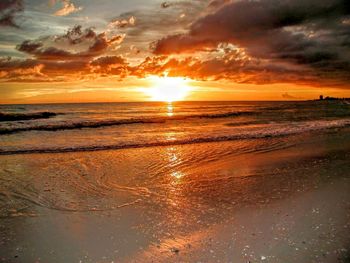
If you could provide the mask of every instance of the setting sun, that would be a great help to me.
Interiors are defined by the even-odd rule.
[[[150,80],[153,86],[145,90],[145,93],[150,96],[151,100],[156,101],[161,101],[170,102],[177,101],[185,99],[191,89],[188,84],[188,80],[178,77],[149,77]]]

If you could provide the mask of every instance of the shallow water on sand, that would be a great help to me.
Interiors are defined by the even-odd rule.
[[[254,141],[225,142],[111,151],[72,153],[20,155],[1,156],[1,248],[5,263],[18,256],[18,262],[56,262],[116,262],[123,261],[150,262],[161,256],[171,257],[170,262],[183,260],[200,259],[205,262],[213,262],[208,260],[215,242],[223,242],[214,253],[228,252],[217,257],[229,261],[230,245],[214,233],[208,234],[216,226],[232,224],[231,220],[241,215],[241,210],[248,208],[255,211],[295,195],[315,189],[334,180],[346,180],[341,184],[350,191],[349,173],[349,141],[348,132],[322,134],[318,133],[277,139],[273,142],[269,139],[261,139]],[[347,246],[347,232],[341,231],[334,225],[330,233],[337,236],[331,247],[322,250],[332,252]],[[343,206],[344,211],[333,216],[345,226],[349,215]],[[349,196],[345,196],[342,205],[349,208],[350,202]],[[320,253],[311,252],[306,257],[315,259]],[[312,240],[321,246],[325,243],[324,238]],[[196,246],[203,247],[204,251],[198,252]],[[232,234],[241,232],[231,228]],[[169,262],[169,258],[164,258],[163,262]],[[263,251],[270,255],[275,255],[268,251]],[[284,234],[277,231],[276,236]],[[277,214],[271,214],[272,219]],[[284,262],[278,259],[274,262]]]

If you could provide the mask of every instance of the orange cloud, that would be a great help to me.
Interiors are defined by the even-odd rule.
[[[123,28],[129,26],[134,26],[136,22],[136,18],[133,16],[132,16],[128,19],[115,19],[110,22],[108,26],[109,27],[114,28],[112,27]]]
[[[293,81],[304,81],[305,73],[309,74],[308,78],[320,83],[328,83],[332,85],[349,85],[350,58],[348,38],[350,34],[347,25],[338,21],[344,21],[349,14],[346,0],[312,1],[284,1],[278,2],[271,0],[264,0],[260,1],[214,1],[221,7],[199,18],[191,24],[189,31],[185,33],[166,36],[158,41],[153,46],[153,52],[157,55],[186,54],[192,54],[196,52],[205,52],[212,53],[219,45],[229,43],[246,52],[253,60],[267,62],[269,67],[256,65],[252,72],[259,68],[262,70],[254,72],[258,83],[266,70],[265,81],[274,80],[280,81],[280,74],[284,74],[283,80],[290,80],[289,74],[291,69],[301,72],[299,76],[295,75]],[[227,58],[223,57],[219,67],[226,64],[226,72],[229,78],[235,78],[236,70],[232,70],[232,63],[224,63]],[[273,66],[273,71],[279,71],[279,75],[268,77]]]
[[[66,16],[72,13],[75,13],[82,10],[82,7],[76,7],[72,2],[71,4],[70,0],[62,0],[63,7],[55,12],[54,15],[57,16]],[[54,3],[56,2],[55,0]]]

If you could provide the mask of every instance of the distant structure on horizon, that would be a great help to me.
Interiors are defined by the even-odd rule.
[[[318,101],[323,101],[323,100],[327,101],[342,100],[346,101],[350,101],[350,98],[344,98],[346,97],[340,98],[332,97],[328,96],[324,97],[324,95],[320,95]]]

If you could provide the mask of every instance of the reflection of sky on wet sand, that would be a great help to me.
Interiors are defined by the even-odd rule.
[[[3,221],[3,226],[17,235],[17,241],[12,234],[13,243],[7,243],[7,248],[18,246],[31,248],[47,258],[51,256],[49,249],[58,254],[57,246],[71,258],[85,260],[85,255],[95,263],[105,257],[110,261],[131,256],[153,247],[151,254],[156,255],[164,251],[173,256],[171,249],[177,246],[181,251],[178,256],[183,255],[183,250],[189,250],[188,243],[194,248],[197,239],[207,239],[206,233],[211,227],[235,216],[244,207],[262,207],[275,200],[284,198],[292,193],[319,184],[320,171],[326,171],[331,166],[330,162],[308,162],[293,165],[290,160],[294,158],[301,160],[301,153],[307,155],[307,151],[295,150],[244,155],[235,155],[240,148],[266,149],[266,144],[262,141],[246,142],[246,147],[234,142],[224,143],[172,146],[120,151],[106,151],[86,153],[37,155],[34,159],[29,155],[4,157],[1,161],[0,175],[6,176],[4,170],[12,171],[11,180],[15,181],[17,186],[16,191],[27,189],[23,194],[26,200],[38,202],[41,206],[31,205],[39,216],[34,218],[17,217],[16,221]],[[91,208],[114,208],[120,204],[129,203],[137,199],[142,199],[139,203],[108,211],[97,211]],[[165,132],[164,137],[176,138],[176,133]],[[32,262],[31,251],[21,252],[27,255],[27,261]],[[76,212],[58,210],[57,208],[67,208],[81,210]],[[10,185],[3,184],[7,191],[11,191]],[[32,186],[28,189],[19,182]],[[320,143],[318,149],[326,151]],[[314,153],[314,148],[308,152]],[[198,241],[198,246],[204,245]],[[43,241],[47,247],[42,247]]]
[[[165,187],[166,191],[165,190],[166,197],[165,201],[167,205],[167,210],[164,214],[167,218],[163,221],[167,223],[172,228],[181,226],[184,222],[183,214],[182,214],[181,210],[188,206],[186,195],[183,191],[183,179],[185,176],[184,172],[180,168],[183,163],[182,159],[181,152],[177,147],[163,147],[165,157],[166,156],[164,165],[168,167],[167,172],[163,176],[167,178]]]
[[[232,205],[230,193],[233,189],[239,188],[239,191],[247,192],[251,186],[251,182],[247,180],[238,180],[233,182],[233,178],[239,174],[244,175],[254,172],[254,164],[250,163],[244,163],[244,173],[239,165],[235,168],[235,161],[230,165],[232,169],[227,170],[227,160],[222,159],[217,162],[210,161],[210,153],[215,152],[214,147],[208,147],[204,145],[204,149],[197,147],[197,152],[193,151],[192,147],[182,146],[160,147],[158,153],[161,158],[164,169],[157,180],[162,182],[162,187],[158,189],[162,196],[155,201],[161,203],[160,219],[160,223],[167,232],[172,235],[185,235],[191,231],[197,231],[210,217],[216,218],[218,213],[224,218],[228,210],[220,212],[222,205],[229,201],[226,207]],[[176,139],[176,133],[164,133],[165,138],[171,138]],[[230,146],[225,152],[233,150]],[[226,168],[222,169],[224,162]],[[241,159],[239,162],[243,163]]]

